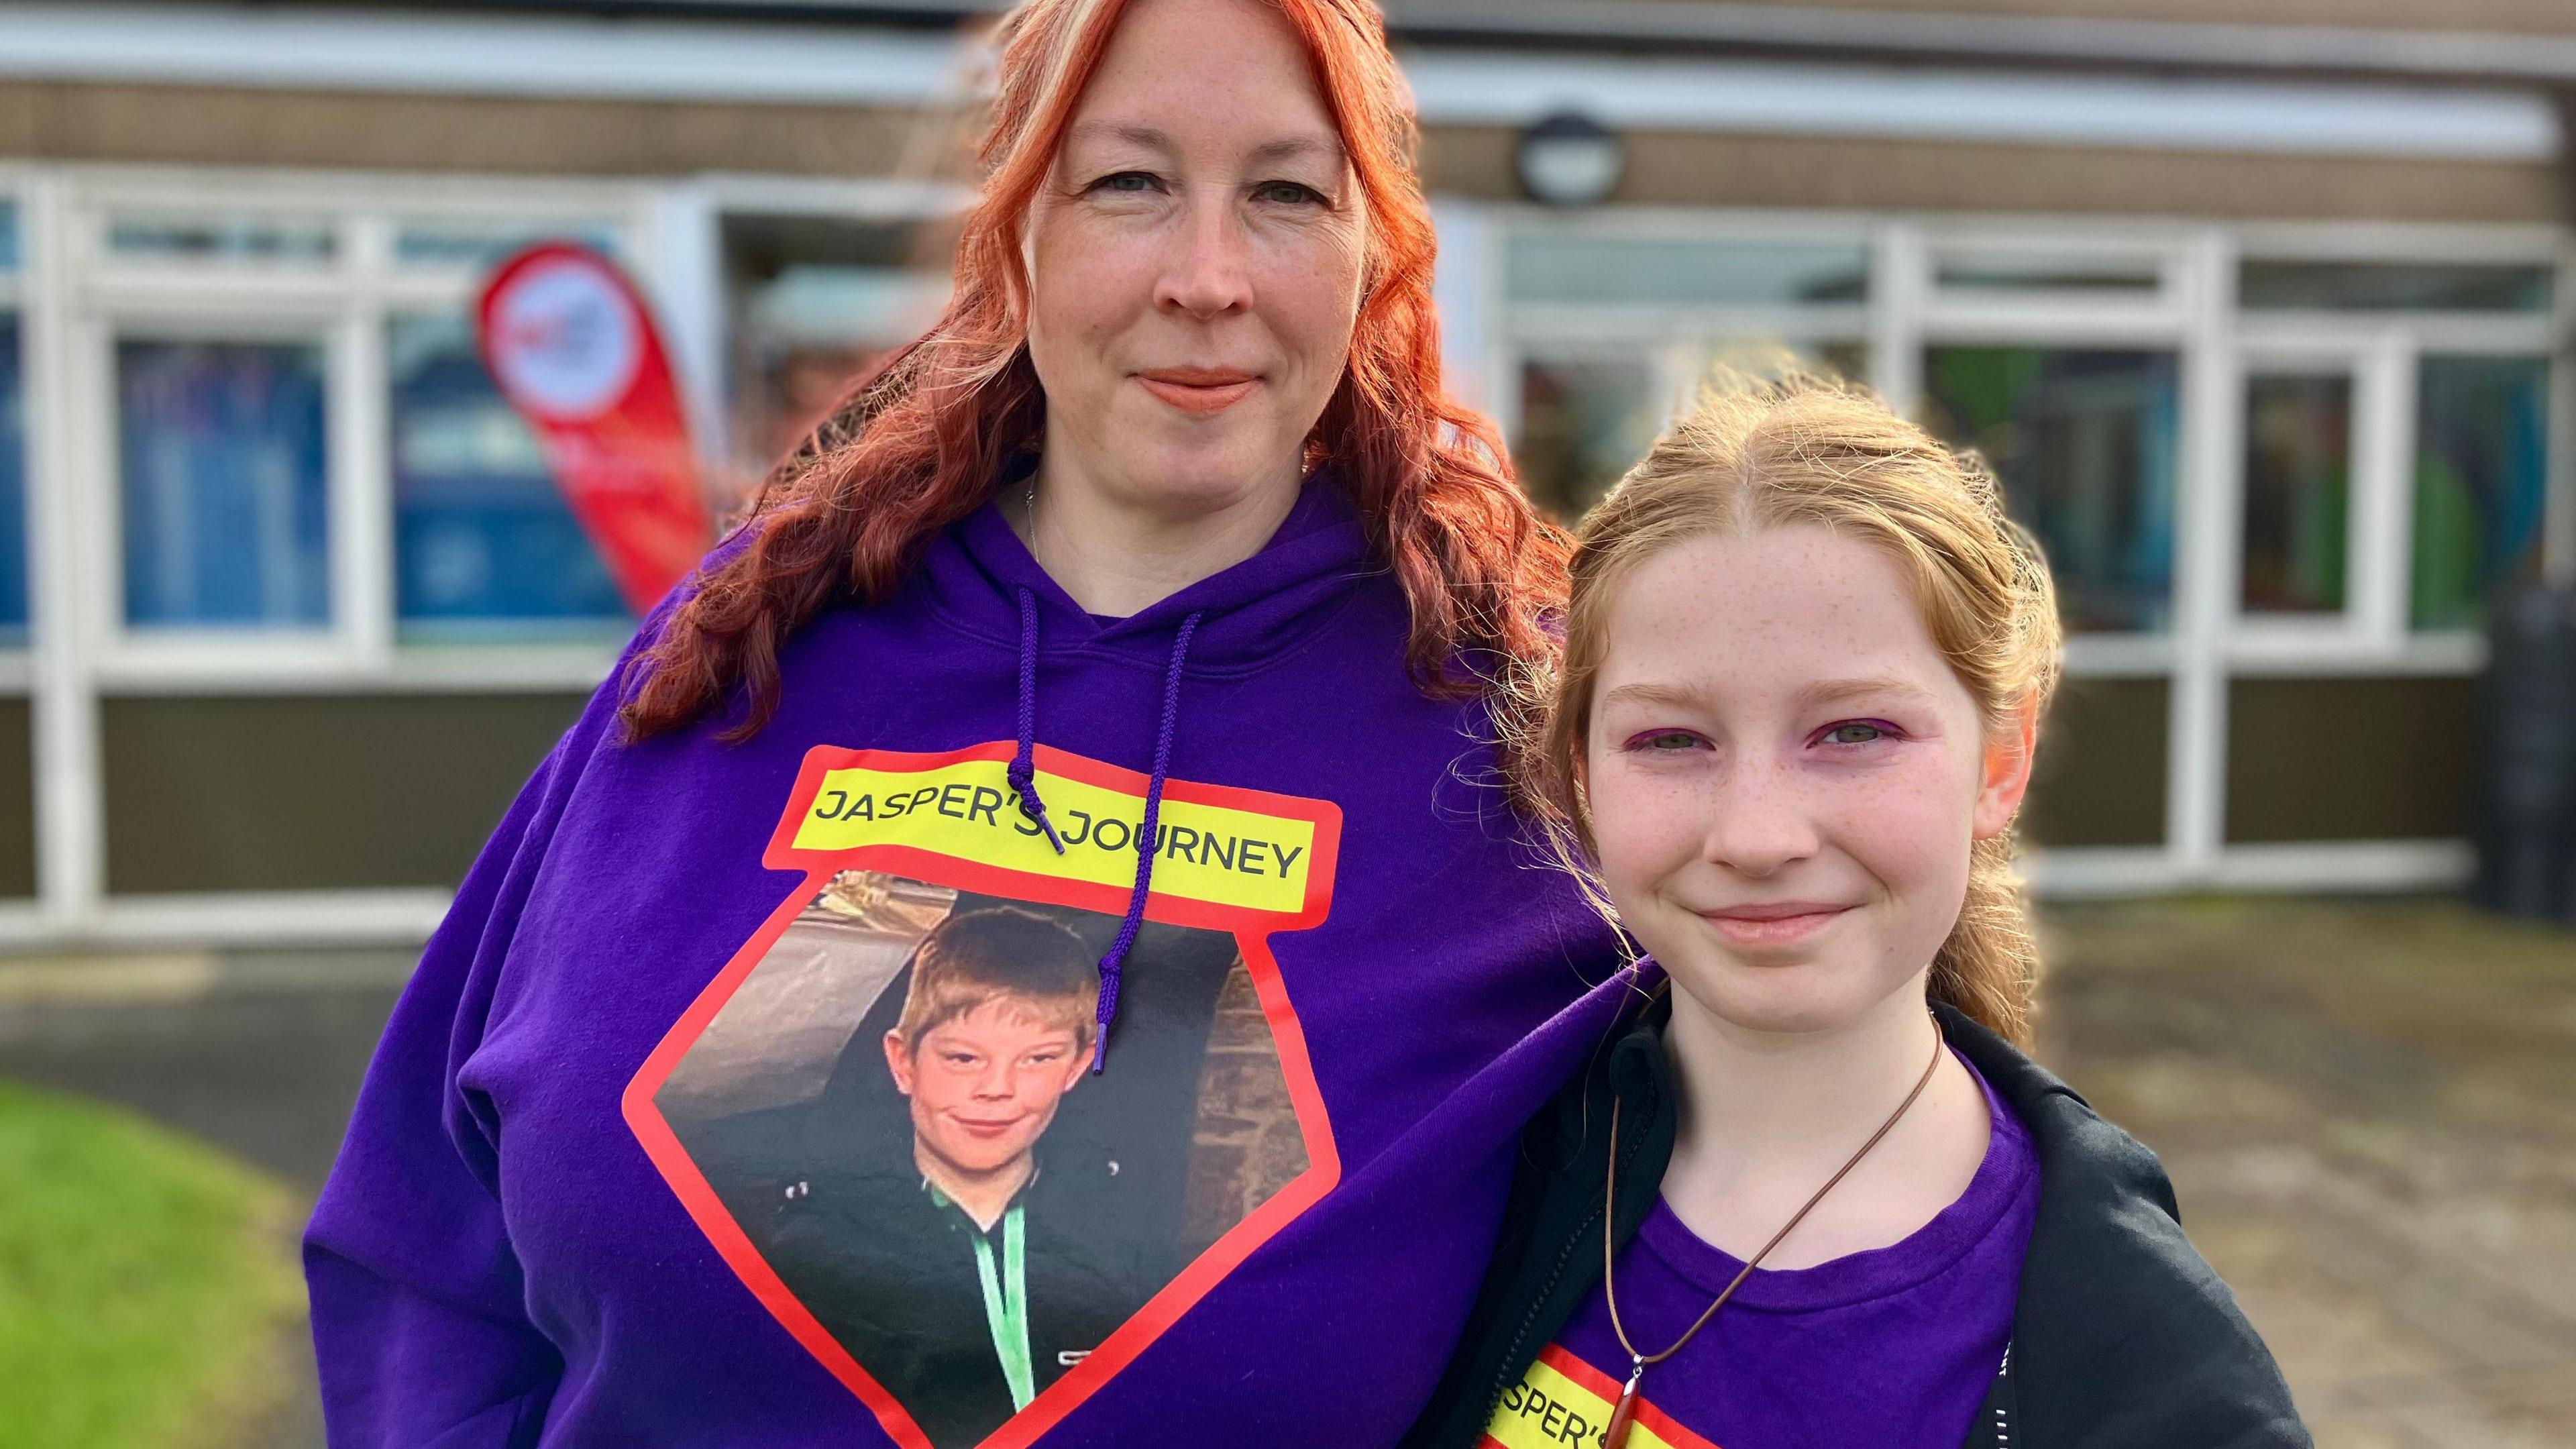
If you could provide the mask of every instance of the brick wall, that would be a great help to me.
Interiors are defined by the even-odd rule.
[[[1198,1116],[1183,1210],[1183,1255],[1192,1258],[1305,1170],[1309,1161],[1271,1032],[1247,969],[1239,958],[1219,1002],[1200,1082]]]

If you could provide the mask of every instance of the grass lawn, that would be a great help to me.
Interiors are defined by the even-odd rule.
[[[283,1185],[221,1154],[113,1107],[0,1081],[0,1406],[0,1449],[199,1449],[226,1444],[279,1392],[278,1356],[301,1293],[291,1241],[294,1198]]]

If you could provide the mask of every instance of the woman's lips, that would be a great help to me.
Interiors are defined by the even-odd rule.
[[[1749,948],[1774,947],[1800,943],[1825,930],[1852,906],[1818,902],[1783,902],[1734,907],[1719,911],[1700,912],[1701,918],[1733,945]]]
[[[1135,374],[1141,385],[1162,401],[1187,412],[1205,414],[1220,412],[1245,398],[1259,382],[1259,376],[1231,369],[1172,368],[1152,370]]]

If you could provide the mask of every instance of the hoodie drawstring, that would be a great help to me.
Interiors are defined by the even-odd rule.
[[[1006,779],[1016,793],[1023,812],[1040,826],[1058,855],[1066,850],[1036,789],[1034,778],[1034,722],[1036,690],[1037,622],[1034,593],[1025,587],[1018,589],[1021,631],[1018,683],[1018,719],[1017,750],[1006,770]]]
[[[1139,855],[1136,879],[1118,936],[1099,964],[1100,988],[1092,1072],[1098,1075],[1105,1066],[1106,1041],[1115,1015],[1123,964],[1140,929],[1150,893],[1154,862],[1159,852],[1159,810],[1167,778],[1169,756],[1176,729],[1180,689],[1187,649],[1202,616],[1193,612],[1181,624],[1171,653],[1153,763],[1142,820],[1135,837]]]
[[[1134,837],[1139,858],[1134,886],[1117,937],[1098,965],[1100,981],[1092,1073],[1105,1069],[1106,1042],[1117,1007],[1122,969],[1141,927],[1150,892],[1159,836],[1159,815],[1176,728],[1180,689],[1188,647],[1203,615],[1194,612],[1181,622],[1169,661],[1153,763],[1142,820]],[[1034,768],[1037,622],[1034,594],[1028,588],[1017,590],[1021,619],[1017,750],[1005,773],[1025,814],[1039,825],[1058,854],[1066,850],[1036,789]]]

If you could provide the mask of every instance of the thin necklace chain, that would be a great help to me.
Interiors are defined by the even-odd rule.
[[[1640,1354],[1629,1337],[1620,1318],[1615,1295],[1615,1183],[1617,1163],[1619,1101],[1614,1091],[1611,1114],[1609,1166],[1605,1188],[1604,1279],[1605,1299],[1616,1337],[1630,1356],[1637,1373],[1678,1353],[1722,1308],[1762,1262],[1847,1175],[1892,1131],[1927,1087],[1939,1063],[1943,1046],[1942,1033],[1935,1019],[1933,1051],[1920,1077],[1897,1108],[1843,1165],[1744,1266],[1697,1320],[1667,1348],[1653,1355]]]

